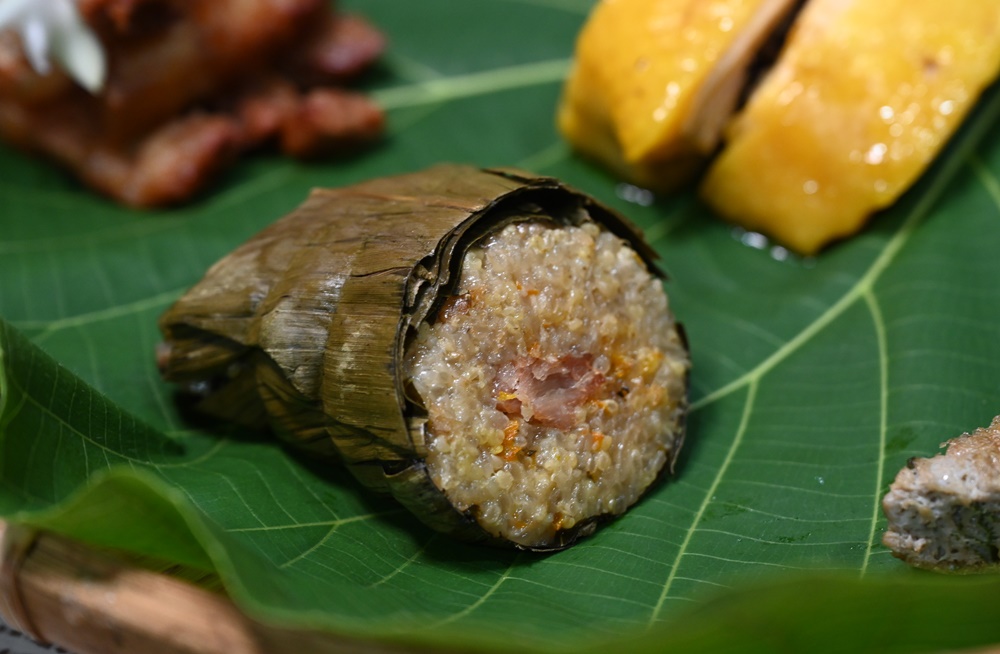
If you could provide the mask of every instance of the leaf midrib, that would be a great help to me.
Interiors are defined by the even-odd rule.
[[[413,83],[374,91],[371,96],[383,109],[390,110],[442,103],[455,100],[531,86],[561,82],[569,71],[571,59],[561,58],[491,69],[474,73],[437,78],[430,78]]]

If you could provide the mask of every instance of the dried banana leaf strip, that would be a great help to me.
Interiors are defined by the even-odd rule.
[[[433,527],[474,539],[489,536],[453,507],[425,473],[424,416],[418,401],[408,397],[401,370],[404,348],[420,324],[434,317],[455,287],[464,254],[487,235],[512,222],[540,220],[566,225],[593,220],[628,243],[655,275],[654,254],[628,220],[553,179],[510,170],[480,170],[464,166],[442,165],[417,173],[375,180],[341,189],[315,189],[305,203],[215,264],[201,281],[163,315],[160,325],[166,340],[159,361],[164,377],[203,395],[203,408],[224,419],[249,422],[240,416],[262,414],[281,437],[309,449],[337,455],[364,485],[390,492]],[[564,546],[593,527],[584,523],[562,535],[555,546]],[[251,392],[262,409],[248,412],[246,398],[233,402],[234,386],[242,393]]]

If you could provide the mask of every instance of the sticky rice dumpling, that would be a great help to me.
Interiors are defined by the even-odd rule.
[[[689,357],[650,251],[624,217],[556,181],[513,171],[485,171],[459,166],[442,166],[419,173],[377,180],[342,189],[315,191],[301,207],[248,241],[220,262],[163,316],[159,363],[166,378],[201,396],[202,409],[231,420],[268,426],[297,446],[338,458],[366,486],[390,493],[431,527],[469,539],[536,549],[562,548],[632,505],[676,459],[683,439]]]

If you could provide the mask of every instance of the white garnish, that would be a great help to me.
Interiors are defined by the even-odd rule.
[[[106,76],[107,66],[105,54],[99,40],[82,18],[74,0],[0,0],[0,30],[10,28],[19,32],[27,58],[36,72],[43,75],[51,71],[50,59],[55,61],[75,81],[92,93],[97,93],[103,87]]]

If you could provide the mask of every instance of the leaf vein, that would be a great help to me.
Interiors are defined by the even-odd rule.
[[[439,535],[435,533],[430,536],[420,547],[415,550],[413,554],[400,564],[391,572],[370,585],[369,588],[380,586],[400,574],[424,554],[431,543],[438,539]]]
[[[659,598],[652,611],[647,626],[652,626],[659,618],[665,601],[674,582],[683,557],[688,554],[691,541],[695,532],[698,528],[708,506],[714,499],[715,493],[733,460],[747,430],[756,396],[757,383],[754,379],[749,385],[743,411],[740,419],[740,423],[727,453],[701,503],[685,535],[678,552],[675,557],[668,576],[664,584]]]
[[[870,560],[870,555],[876,544],[876,533],[880,515],[880,503],[886,459],[888,410],[888,365],[887,338],[884,318],[875,294],[869,290],[864,296],[874,326],[879,356],[879,419],[878,459],[875,465],[875,483],[872,495],[874,499],[872,508],[870,529],[860,572],[862,577],[866,574]]]
[[[699,531],[703,533],[714,533],[719,535],[732,537],[741,540],[745,540],[767,545],[772,545],[782,547],[825,547],[846,545],[857,546],[861,541],[814,541],[810,542],[800,541],[795,541],[775,540],[723,530],[708,528],[703,528]]]
[[[375,91],[372,95],[374,100],[387,110],[441,103],[471,97],[532,86],[557,83],[562,81],[568,72],[571,62],[568,58],[516,65],[446,78],[429,79],[410,84]]]
[[[497,591],[510,577],[518,560],[522,559],[522,554],[518,553],[511,561],[504,572],[500,575],[494,584],[474,602],[462,610],[452,614],[434,623],[431,628],[439,627],[457,620],[470,614],[485,603],[488,599],[494,595]]]
[[[77,328],[96,323],[153,309],[167,305],[181,295],[182,290],[171,290],[159,294],[155,296],[120,305],[53,320],[18,321],[13,325],[21,330],[42,329],[41,333],[34,338],[35,342],[41,342],[59,331],[72,327]]]
[[[375,518],[406,513],[406,509],[395,509],[389,511],[356,515],[346,518],[339,518],[334,520],[307,522],[299,522],[275,525],[264,525],[253,527],[230,528],[225,531],[232,533],[241,533],[275,531],[279,531],[302,528],[325,527],[329,527],[336,528],[348,523],[367,521]]]
[[[990,196],[999,213],[1000,211],[1000,182],[992,172],[988,168],[982,160],[976,153],[969,157],[969,165]]]

